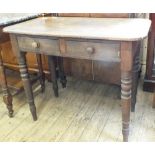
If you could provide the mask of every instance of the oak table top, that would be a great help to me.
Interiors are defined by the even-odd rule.
[[[28,21],[4,28],[3,31],[6,32],[15,34],[36,35],[42,36],[63,37],[65,38],[68,37],[76,38],[95,39],[115,40],[122,41],[135,41],[140,40],[146,37],[148,33],[151,22],[149,19],[131,18],[99,18],[91,18],[71,17],[42,17],[34,19]]]

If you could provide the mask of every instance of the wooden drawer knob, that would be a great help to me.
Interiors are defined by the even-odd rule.
[[[94,54],[95,51],[93,47],[87,47],[86,50],[89,54]]]
[[[32,47],[35,48],[39,48],[40,44],[37,42],[32,42]]]

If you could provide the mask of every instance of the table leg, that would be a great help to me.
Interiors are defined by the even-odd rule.
[[[44,92],[45,88],[45,75],[43,71],[42,61],[41,54],[36,54],[37,61],[39,73],[39,79],[41,87],[42,94]]]
[[[6,77],[5,74],[5,69],[4,69],[2,57],[1,52],[1,46],[0,49],[0,84],[2,88],[3,94],[3,100],[6,105],[7,109],[8,109],[8,113],[9,117],[13,117],[13,109],[12,100],[12,96],[8,88],[7,83]]]
[[[63,88],[67,87],[66,86],[67,81],[66,78],[64,71],[63,60],[63,58],[62,57],[58,57],[58,63],[59,73],[60,81],[62,85]]]
[[[130,114],[131,98],[131,94],[132,76],[132,63],[133,59],[132,48],[132,43],[130,42],[121,42],[121,94],[122,112],[122,126],[123,141],[126,142],[128,141],[129,132]]]
[[[48,56],[48,60],[49,68],[51,75],[52,82],[53,84],[53,88],[55,96],[56,97],[58,97],[58,86],[57,82],[56,69],[56,60],[55,62],[56,57],[52,56]]]
[[[29,76],[27,67],[25,54],[24,52],[20,52],[19,55],[19,64],[21,76],[23,83],[26,95],[30,109],[34,122],[35,121],[37,120],[36,107],[35,107],[33,94],[32,87]]]
[[[130,114],[131,94],[131,72],[122,72],[121,77],[121,94],[122,110],[122,123],[123,127],[122,131],[123,135],[123,141],[128,141],[129,131]]]
[[[132,81],[132,93],[131,97],[132,95],[131,102],[131,111],[134,112],[135,111],[135,107],[136,103],[137,99],[136,101],[137,93],[138,82],[140,67],[140,58],[138,54],[135,58],[134,62],[133,63]]]

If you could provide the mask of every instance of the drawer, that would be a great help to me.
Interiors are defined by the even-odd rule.
[[[87,59],[96,60],[101,60],[110,61],[114,60],[116,61],[120,61],[119,50],[120,52],[120,44],[116,42],[107,41],[101,42],[103,41],[78,41],[71,40],[67,41],[66,42],[66,51],[67,52],[63,53],[63,56],[75,58]]]
[[[21,37],[17,37],[19,47],[21,51],[29,51],[39,53],[48,54],[46,55],[50,54],[58,56],[60,55],[59,42],[57,39],[46,39],[42,38],[28,37],[23,37],[19,36]]]

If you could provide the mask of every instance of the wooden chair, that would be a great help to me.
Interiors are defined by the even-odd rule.
[[[13,99],[7,84],[7,80],[5,71],[5,67],[3,63],[2,53],[1,52],[2,52],[2,48],[0,44],[0,86],[2,87],[3,96],[3,100],[6,105],[7,109],[8,109],[8,113],[9,117],[13,117],[13,108],[12,101]],[[42,65],[41,55],[39,54],[36,55],[38,68],[39,73],[38,71],[38,77],[35,79],[39,79],[41,87],[41,91],[44,92],[45,86],[45,76],[43,72]],[[2,37],[1,40],[2,42]]]
[[[5,24],[1,26],[0,27],[0,85],[2,88],[3,96],[3,100],[6,105],[7,109],[8,109],[8,113],[9,117],[13,117],[13,110],[12,99],[13,101],[12,95],[9,90],[8,86],[7,81],[5,70],[5,66],[3,62],[3,49],[1,45],[4,43],[8,42],[10,39],[8,34],[4,33],[3,32],[3,28],[9,25],[5,25]],[[41,91],[43,92],[45,88],[45,76],[43,70],[41,56],[42,55],[38,54],[36,55],[38,70],[38,74],[37,78],[34,79],[39,79],[41,87]],[[12,25],[12,24],[8,24],[11,25]],[[14,24],[16,23],[12,23]]]

